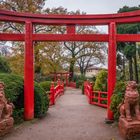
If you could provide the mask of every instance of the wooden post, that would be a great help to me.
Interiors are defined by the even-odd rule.
[[[55,105],[55,93],[54,86],[54,82],[51,83],[50,94],[51,98],[50,99],[51,105]]]
[[[33,27],[31,22],[30,21],[26,21],[26,25],[25,42],[25,55],[24,72],[24,116],[25,120],[30,120],[34,118],[34,69],[33,62],[34,64],[33,48],[33,43],[32,39]]]
[[[67,28],[67,34],[75,34],[76,31],[75,26],[76,25],[68,25]]]
[[[68,77],[66,73],[66,86],[68,86]]]
[[[92,82],[90,82],[89,85],[89,104],[92,104],[92,91],[93,93],[92,88]]]
[[[113,120],[113,114],[111,110],[110,111],[111,97],[113,93],[114,87],[115,89],[116,77],[116,24],[115,22],[111,22],[109,26],[109,41],[108,56],[108,108],[107,119],[109,120]]]

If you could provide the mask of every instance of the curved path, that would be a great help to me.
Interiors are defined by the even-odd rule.
[[[67,87],[65,94],[58,99],[55,106],[50,107],[48,113],[46,117],[40,120],[35,120],[31,122],[26,122],[23,124],[17,129],[10,134],[3,138],[2,140],[122,140],[120,136],[116,125],[108,125],[104,123],[104,121],[106,114],[106,109],[91,105],[89,105],[85,96],[81,94],[81,91],[76,89],[68,88]]]

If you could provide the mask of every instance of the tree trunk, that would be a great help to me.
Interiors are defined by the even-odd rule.
[[[84,70],[83,67],[80,67],[80,72],[82,76],[84,74]]]
[[[137,64],[137,60],[136,55],[133,57],[134,61],[134,65],[135,75],[135,79],[137,83],[139,83],[138,72]]]
[[[75,62],[73,61],[70,62],[70,67],[69,71],[70,73],[69,77],[69,81],[72,81],[74,74],[74,68]]]
[[[124,80],[126,80],[125,69],[125,56],[123,54],[123,61],[122,59],[123,67],[123,76]]]
[[[129,61],[129,71],[130,81],[134,80],[133,79],[133,69],[132,62],[132,58],[130,58]]]

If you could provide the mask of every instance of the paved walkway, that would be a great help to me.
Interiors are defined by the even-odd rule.
[[[10,134],[3,138],[2,140],[122,140],[120,137],[117,127],[114,124],[113,126],[105,124],[104,121],[106,114],[106,109],[91,105],[88,104],[85,96],[81,94],[81,91],[76,89],[67,88],[65,95],[62,96],[57,100],[56,105],[49,108],[48,115],[44,118],[43,119],[30,122],[26,122],[23,124],[17,129]]]

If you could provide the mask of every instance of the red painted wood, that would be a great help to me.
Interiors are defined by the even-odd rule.
[[[75,26],[76,25],[70,25],[68,26],[67,27],[67,34],[75,34],[76,31]]]
[[[30,120],[34,118],[34,71],[33,64],[34,62],[33,57],[34,59],[33,54],[33,50],[32,33],[32,23],[27,21],[26,24],[25,42],[25,58],[24,75],[24,114],[25,120]]]
[[[69,87],[76,88],[76,82],[72,82],[72,81],[68,83],[68,82],[67,80],[66,85]]]
[[[60,95],[64,94],[64,83],[59,80],[58,79],[57,85],[58,86],[54,87],[54,83],[52,82],[50,89],[50,105],[55,105],[55,104],[57,97],[62,96]]]
[[[117,34],[116,36],[116,40],[119,42],[140,42],[140,34]]]
[[[140,10],[135,11],[131,12],[120,13],[116,14],[108,14],[90,15],[43,15],[37,14],[19,13],[15,12],[7,11],[0,10],[0,20],[3,21],[9,21],[20,22],[24,23],[27,20],[29,20],[33,22],[34,23],[44,24],[48,24],[53,25],[53,24],[58,25],[77,25],[75,24],[84,25],[95,25],[93,24],[100,25],[105,25],[111,23],[109,22],[123,23],[127,23],[140,22]]]
[[[54,105],[55,103],[55,95],[54,82],[51,83],[50,92],[50,105]]]
[[[34,116],[34,93],[33,74],[34,70],[33,69],[33,46],[32,42],[35,41],[80,41],[105,42],[109,42],[108,57],[108,92],[108,119],[111,120],[113,119],[113,115],[109,108],[110,106],[110,99],[115,85],[116,79],[116,42],[123,41],[132,41],[130,42],[136,41],[140,42],[140,35],[124,35],[116,34],[116,24],[125,23],[129,23],[140,22],[140,10],[136,11],[116,14],[112,14],[90,15],[44,15],[36,14],[20,13],[0,10],[0,21],[4,21],[19,22],[23,24],[27,23],[26,24],[26,31],[25,35],[23,34],[0,34],[0,40],[3,41],[24,41],[25,39],[25,74],[24,81],[25,111],[25,119],[28,120],[32,119]],[[63,35],[32,34],[33,32],[32,27],[33,29],[32,24],[36,24],[59,25],[64,25],[68,26],[67,29],[67,33],[69,34]],[[109,35],[75,35],[75,25],[109,25]],[[84,89],[86,94],[88,97],[88,99],[91,99],[90,90],[90,86],[87,85],[85,89]],[[56,89],[57,95],[61,89],[60,87]],[[105,106],[100,103],[99,101],[98,105],[103,106]],[[93,103],[96,104],[98,103]]]
[[[84,35],[80,34],[82,35],[78,34],[80,35],[76,34],[62,34],[64,35],[60,34],[62,35],[58,34],[59,35],[55,34],[56,35],[51,34],[47,35],[49,34],[34,34],[33,36],[33,40],[40,41],[84,41],[99,42],[108,42],[109,40],[109,36],[106,34],[100,34],[102,35],[96,34],[97,35],[83,34]]]
[[[108,95],[108,92],[97,91],[93,91],[93,85],[87,81],[85,81],[84,84],[84,94],[87,96],[89,104],[91,104],[106,108],[107,108],[107,104],[104,104],[100,101],[107,101],[108,103],[108,98],[106,97],[102,97],[102,95]],[[98,101],[97,102],[93,99],[97,99]],[[95,97],[95,94],[99,94],[97,95]]]
[[[108,110],[107,119],[109,120],[113,120],[113,114],[111,110],[110,111],[111,97],[113,93],[114,87],[115,89],[116,77],[116,24],[117,23],[113,22],[111,24],[110,22],[109,31],[109,41],[108,56]]]
[[[84,41],[101,42],[108,42],[109,40],[109,35],[107,34],[93,34],[95,35],[91,34],[90,35],[88,34],[79,35],[77,34],[73,35],[71,34],[65,34],[61,35],[60,33],[60,35],[56,34],[33,34],[32,40],[33,39],[35,41]],[[140,34],[116,34],[116,41],[119,42],[139,42],[140,40]],[[20,34],[4,33],[0,33],[0,40],[3,41],[24,41],[25,39],[25,34]]]
[[[25,34],[20,34],[6,33],[0,33],[0,41],[24,41],[25,39]]]

